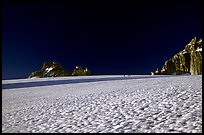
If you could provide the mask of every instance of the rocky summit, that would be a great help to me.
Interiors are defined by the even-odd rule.
[[[76,66],[72,74],[74,76],[78,76],[91,75],[91,71],[87,68],[84,69],[80,66]]]
[[[71,76],[80,76],[91,75],[91,71],[87,68],[84,69],[80,66],[76,66],[72,73],[70,73],[64,70],[64,69],[59,63],[55,62],[44,62],[42,67],[39,71],[35,71],[30,74],[28,78],[37,78],[50,77],[54,77]]]
[[[66,72],[60,64],[56,62],[44,62],[42,67],[39,71],[35,71],[31,73],[31,75],[27,78],[39,77],[37,78],[48,77],[57,77],[64,76],[68,76],[71,74],[67,72]]]
[[[190,43],[185,46],[184,50],[181,51],[174,55],[170,60],[166,61],[165,62],[161,70],[160,71],[157,67],[157,70],[153,72],[150,73],[153,75],[173,75],[171,74],[178,75],[185,74],[198,75],[202,75],[202,39],[197,39],[195,36],[190,42]]]

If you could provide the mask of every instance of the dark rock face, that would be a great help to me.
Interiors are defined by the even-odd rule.
[[[69,76],[73,75],[71,76],[80,76],[91,75],[91,71],[87,68],[84,69],[80,66],[76,66],[76,67],[72,73],[73,74],[66,72],[63,68],[59,63],[55,62],[44,62],[42,67],[39,71],[35,71],[31,73],[31,75],[27,78],[31,78],[38,77],[36,78],[51,77],[56,77]]]
[[[160,72],[158,68],[156,71],[150,73],[153,75],[163,74],[164,75],[170,75],[174,74],[179,75],[189,73],[187,74],[196,75],[201,75],[202,73],[202,39],[197,40],[196,37],[192,39],[190,43],[185,46],[185,49],[176,54],[175,54],[173,58],[167,61],[165,61],[164,65],[161,70]]]
[[[32,72],[30,76],[27,78],[40,77],[38,78],[47,77],[57,77],[64,76],[68,76],[71,74],[67,72],[66,72],[60,64],[56,62],[44,62],[42,68],[38,71]]]
[[[76,67],[73,72],[72,75],[75,76],[80,76],[91,75],[91,71],[87,68],[84,69],[80,66],[76,66]]]

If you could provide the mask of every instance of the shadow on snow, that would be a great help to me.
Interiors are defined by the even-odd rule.
[[[2,84],[2,89],[10,89],[17,88],[34,87],[55,85],[69,84],[78,83],[96,82],[104,81],[121,80],[139,79],[150,78],[154,78],[167,77],[167,76],[140,76],[138,77],[120,77],[102,78],[86,79],[81,79],[65,80],[52,80],[46,81],[30,82],[13,83],[9,84]],[[168,76],[168,78],[169,77],[171,76]]]

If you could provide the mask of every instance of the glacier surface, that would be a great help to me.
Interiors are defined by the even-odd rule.
[[[173,132],[178,133],[182,132],[191,133],[202,133],[202,75],[189,76],[163,76],[133,75],[130,77],[125,77],[121,75],[113,76],[94,76],[72,77],[42,78],[9,80],[2,80],[2,132],[7,133],[18,132],[22,133],[26,132],[41,133],[82,133],[86,132],[97,133],[106,133],[110,132],[119,133],[169,133]]]

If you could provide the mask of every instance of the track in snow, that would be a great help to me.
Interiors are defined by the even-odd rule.
[[[19,80],[2,80],[3,86],[7,86],[2,91],[2,132],[95,132],[143,132],[202,132],[202,76],[159,76],[155,77],[149,76],[134,76],[127,78],[120,76],[93,76],[89,77],[56,78],[52,79],[48,78],[28,80],[27,79]],[[20,87],[15,87],[11,84],[21,84]],[[57,82],[66,81],[70,83],[66,83],[57,84]],[[26,83],[33,84],[29,87],[25,87]],[[40,83],[45,85],[37,86]],[[49,85],[48,86],[48,82],[53,84]],[[76,79],[75,82],[71,80]],[[32,82],[39,82],[37,83],[30,83]]]

